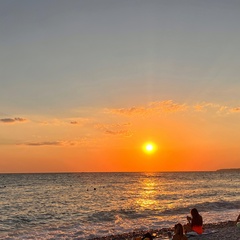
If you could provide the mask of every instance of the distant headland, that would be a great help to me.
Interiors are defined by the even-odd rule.
[[[231,168],[227,169],[221,169],[215,170],[218,172],[228,172],[239,171],[240,173],[240,168]]]

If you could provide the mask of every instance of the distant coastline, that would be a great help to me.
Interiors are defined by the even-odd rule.
[[[236,171],[240,171],[240,168],[231,168],[227,169],[221,169],[215,170],[218,172],[229,172]]]

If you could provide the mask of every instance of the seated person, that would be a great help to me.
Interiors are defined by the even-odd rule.
[[[184,234],[183,236],[183,226],[179,223],[174,226],[174,231],[175,233],[172,239],[173,240],[187,240],[187,238]]]
[[[187,216],[188,223],[185,226],[184,224],[184,228],[185,232],[189,232],[193,231],[199,234],[202,234],[203,232],[203,221],[202,217],[198,212],[196,208],[193,208],[191,211],[191,215],[192,217]]]

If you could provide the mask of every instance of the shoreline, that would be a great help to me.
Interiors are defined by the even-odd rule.
[[[240,240],[240,228],[236,228],[236,221],[227,221],[223,222],[213,223],[204,224],[204,230],[207,231],[212,231],[214,232],[204,235],[204,240]],[[154,238],[155,239],[168,239],[167,235],[168,231],[173,232],[173,226],[168,228],[154,229],[150,229],[146,231],[135,231],[127,233],[99,237],[88,239],[91,240],[130,240],[141,239],[147,232],[151,234]],[[196,240],[200,237],[199,236],[195,237],[192,236],[188,238],[192,240]],[[201,236],[200,238],[203,239]]]

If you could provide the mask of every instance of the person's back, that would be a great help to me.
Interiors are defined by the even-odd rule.
[[[187,238],[184,234],[183,236],[183,226],[179,223],[177,224],[176,224],[174,228],[175,234],[172,239],[173,240],[187,240]]]
[[[191,210],[192,219],[191,222],[191,226],[192,230],[198,233],[198,234],[202,234],[203,230],[202,228],[203,224],[203,220],[201,215],[198,213],[197,208],[196,210],[195,208]]]
[[[196,208],[193,208],[191,211],[191,213],[192,217],[187,216],[188,223],[185,225],[184,226],[185,233],[193,231],[199,234],[202,234],[203,232],[203,219],[202,217],[198,212]]]

